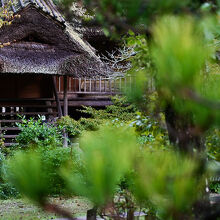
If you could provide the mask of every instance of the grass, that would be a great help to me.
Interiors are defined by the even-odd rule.
[[[40,208],[31,204],[28,200],[22,199],[12,199],[10,200],[0,200],[0,220],[35,220],[39,219],[43,220],[56,219],[60,217],[58,216],[57,216],[43,212]],[[89,202],[82,198],[78,197],[75,197],[70,199],[58,198],[53,198],[50,200],[54,203],[59,205],[59,206],[68,210],[76,216],[85,216],[88,209],[91,208],[91,204]]]

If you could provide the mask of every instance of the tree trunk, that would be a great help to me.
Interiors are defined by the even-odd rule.
[[[97,216],[97,208],[95,207],[87,211],[87,220],[96,220]]]
[[[128,208],[127,219],[128,220],[134,220],[134,210],[135,209],[131,208],[129,210]]]
[[[197,151],[197,155],[193,155],[197,157],[198,165],[198,169],[195,174],[199,179],[203,175],[206,167],[206,158],[204,158],[204,154],[202,153],[205,149],[204,141],[203,138],[204,130],[198,127],[194,124],[192,119],[193,115],[189,113],[187,114],[178,113],[173,107],[172,104],[168,104],[165,109],[165,118],[170,142],[175,146],[182,152],[186,154],[192,155],[195,148]],[[204,193],[202,199],[196,202],[193,208],[193,212],[195,216],[195,219],[204,219],[205,214],[210,210],[209,194],[204,188]]]
[[[165,117],[169,138],[170,142],[180,150],[181,152],[185,153],[192,154],[194,148],[198,150],[199,152],[204,150],[203,135],[202,129],[197,126],[194,125],[192,118],[193,117],[191,113],[185,114],[179,113],[173,108],[171,104],[168,104],[165,109]]]

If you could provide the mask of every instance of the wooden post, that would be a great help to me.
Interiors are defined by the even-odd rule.
[[[90,78],[89,83],[89,90],[91,93],[92,89],[92,80]]]
[[[80,77],[78,81],[79,85],[79,92],[81,92],[81,79]]]
[[[112,93],[112,82],[110,78],[109,80],[109,85],[110,93]]]
[[[56,101],[57,106],[58,116],[60,119],[62,116],[62,111],[61,104],[59,98],[57,89],[56,84],[56,77],[55,76],[51,77],[53,78],[53,88],[54,94]],[[59,81],[60,83],[60,78]]]
[[[64,76],[64,116],[67,116],[68,114],[68,97],[67,94],[68,96],[67,92],[68,94],[67,80],[67,76]]]
[[[67,76],[64,76],[64,116],[67,116],[68,114],[68,89],[67,80],[68,82],[67,78],[68,80]],[[68,143],[67,140],[68,137],[66,132],[65,131],[64,129],[64,147],[68,147]]]
[[[78,92],[77,87],[77,79],[75,78],[73,78],[75,86],[74,91],[74,92]]]
[[[102,90],[102,80],[100,76],[99,81],[99,91],[101,94]]]
[[[84,92],[86,92],[87,88],[86,82],[86,78],[84,78]]]
[[[96,86],[96,77],[94,80],[94,92],[96,92],[97,91]]]
[[[58,86],[58,92],[62,91],[61,90],[61,78],[59,76],[58,81],[59,85]]]
[[[72,78],[70,76],[69,78],[69,91],[71,91],[71,82]]]
[[[106,92],[106,78],[104,78],[104,92]]]

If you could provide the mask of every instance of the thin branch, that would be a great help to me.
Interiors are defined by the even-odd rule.
[[[217,110],[220,110],[220,102],[216,102],[205,98],[196,93],[196,92],[189,89],[184,89],[183,92],[184,96],[189,99],[197,103],[209,108]]]
[[[134,48],[135,47],[128,47],[124,46],[121,48],[111,52],[107,52],[107,56],[104,56],[104,54],[101,58],[106,64],[109,67],[110,73],[111,71],[110,75],[119,76],[123,76],[132,68],[131,59],[131,58],[137,54],[137,53]]]
[[[70,212],[63,209],[57,205],[56,204],[46,203],[47,204],[43,204],[42,207],[46,212],[54,213],[65,218],[69,220],[76,220],[76,218],[73,218],[71,213]]]

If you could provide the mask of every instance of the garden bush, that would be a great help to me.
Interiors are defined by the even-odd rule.
[[[211,129],[207,134],[206,138],[206,142],[205,142],[208,153],[209,159],[213,159],[220,162],[220,146],[219,148],[220,144],[220,130],[216,128],[215,129]]]
[[[56,123],[60,131],[65,130],[68,134],[69,138],[75,138],[80,136],[83,131],[93,131],[98,130],[99,126],[102,122],[102,121],[94,119],[88,118],[82,118],[78,120],[76,120],[68,116],[61,117],[63,118],[58,119]]]
[[[17,124],[21,131],[17,137],[16,140],[17,145],[8,149],[7,152],[7,159],[9,159],[20,150],[27,152],[32,151],[36,152],[39,156],[45,173],[47,173],[47,177],[49,186],[49,191],[50,195],[64,194],[64,183],[60,177],[58,172],[60,167],[64,165],[72,156],[72,152],[71,148],[63,148],[63,127],[58,126],[54,123],[47,123],[41,120],[43,119],[39,117],[36,121],[33,117],[29,120],[23,118],[21,123]],[[6,151],[6,148],[1,148],[5,151]]]
[[[51,145],[62,146],[63,137],[62,136],[62,131],[52,123],[47,123],[42,121],[42,118],[39,117],[36,121],[33,117],[29,120],[22,118],[22,123],[17,123],[17,124],[21,131],[17,137],[16,138],[16,142],[18,143],[19,147],[19,148],[23,148],[27,147],[31,145],[47,146]]]
[[[210,161],[217,161],[213,163],[215,164],[219,167],[220,163],[219,164],[220,160],[220,130],[216,128],[212,129],[210,129],[207,133],[205,141],[208,157]],[[214,176],[210,179],[210,183],[209,185],[211,192],[216,193],[220,193],[220,178],[214,174]],[[219,170],[220,168],[216,168]]]
[[[47,176],[49,187],[49,194],[52,195],[58,195],[65,194],[65,189],[64,191],[65,186],[63,181],[59,174],[59,169],[63,166],[69,161],[74,158],[72,151],[72,149],[68,147],[68,148],[53,146],[46,147],[42,146],[44,147],[39,147],[34,150],[36,152],[40,155],[40,157],[43,169]]]
[[[54,196],[59,195],[64,195],[65,193],[65,186],[64,182],[60,176],[59,173],[60,168],[70,161],[70,160],[75,158],[73,154],[74,151],[69,147],[68,148],[53,146],[37,146],[37,145],[30,148],[28,148],[20,150],[16,150],[11,156],[7,157],[7,160],[3,160],[4,168],[4,175],[1,175],[5,178],[3,179],[0,174],[0,181],[2,184],[0,183],[0,198],[7,198],[11,196],[15,196],[18,194],[17,193],[13,186],[10,185],[5,179],[9,179],[8,176],[9,172],[7,162],[8,160],[10,161],[14,156],[19,154],[19,152],[23,154],[24,155],[31,155],[31,153],[33,153],[37,155],[40,161],[42,168],[42,172],[45,173],[46,177],[47,187],[48,187],[47,191],[48,195]]]
[[[9,183],[5,180],[5,176],[6,168],[4,164],[5,160],[5,158],[4,154],[0,151],[0,199],[7,199],[11,197],[17,197],[18,195],[18,193],[16,189]]]
[[[99,120],[111,120],[118,119],[119,121],[126,122],[133,120],[135,118],[137,109],[134,104],[130,104],[125,96],[113,96],[112,99],[113,105],[110,105],[108,106],[104,109],[100,109],[98,110],[94,108],[84,106],[84,110],[80,110],[80,112],[85,113],[91,118]]]
[[[158,119],[147,116],[140,113],[138,113],[135,120],[130,123],[130,125],[134,127],[136,132],[138,141],[140,145],[146,148],[154,149],[158,149],[158,148],[162,149],[166,149],[170,148],[170,145],[168,136],[167,131],[165,126],[162,126],[162,124],[166,124],[161,120],[163,119],[158,120]],[[163,118],[163,115],[160,117]]]
[[[96,109],[92,107],[90,107],[84,106],[82,110],[78,110],[78,111],[87,115],[89,116],[87,118],[83,117],[82,117],[78,120],[73,119],[68,116],[63,117],[60,119],[58,119],[56,123],[59,130],[61,130],[65,129],[65,130],[68,134],[70,138],[74,138],[79,137],[82,133],[84,131],[97,131],[101,125],[108,123],[112,123],[112,125],[118,125],[126,123],[131,121],[135,119],[137,110],[135,106],[128,103],[126,97],[122,96],[114,96],[116,97],[112,97],[113,105],[108,106],[104,109]]]

